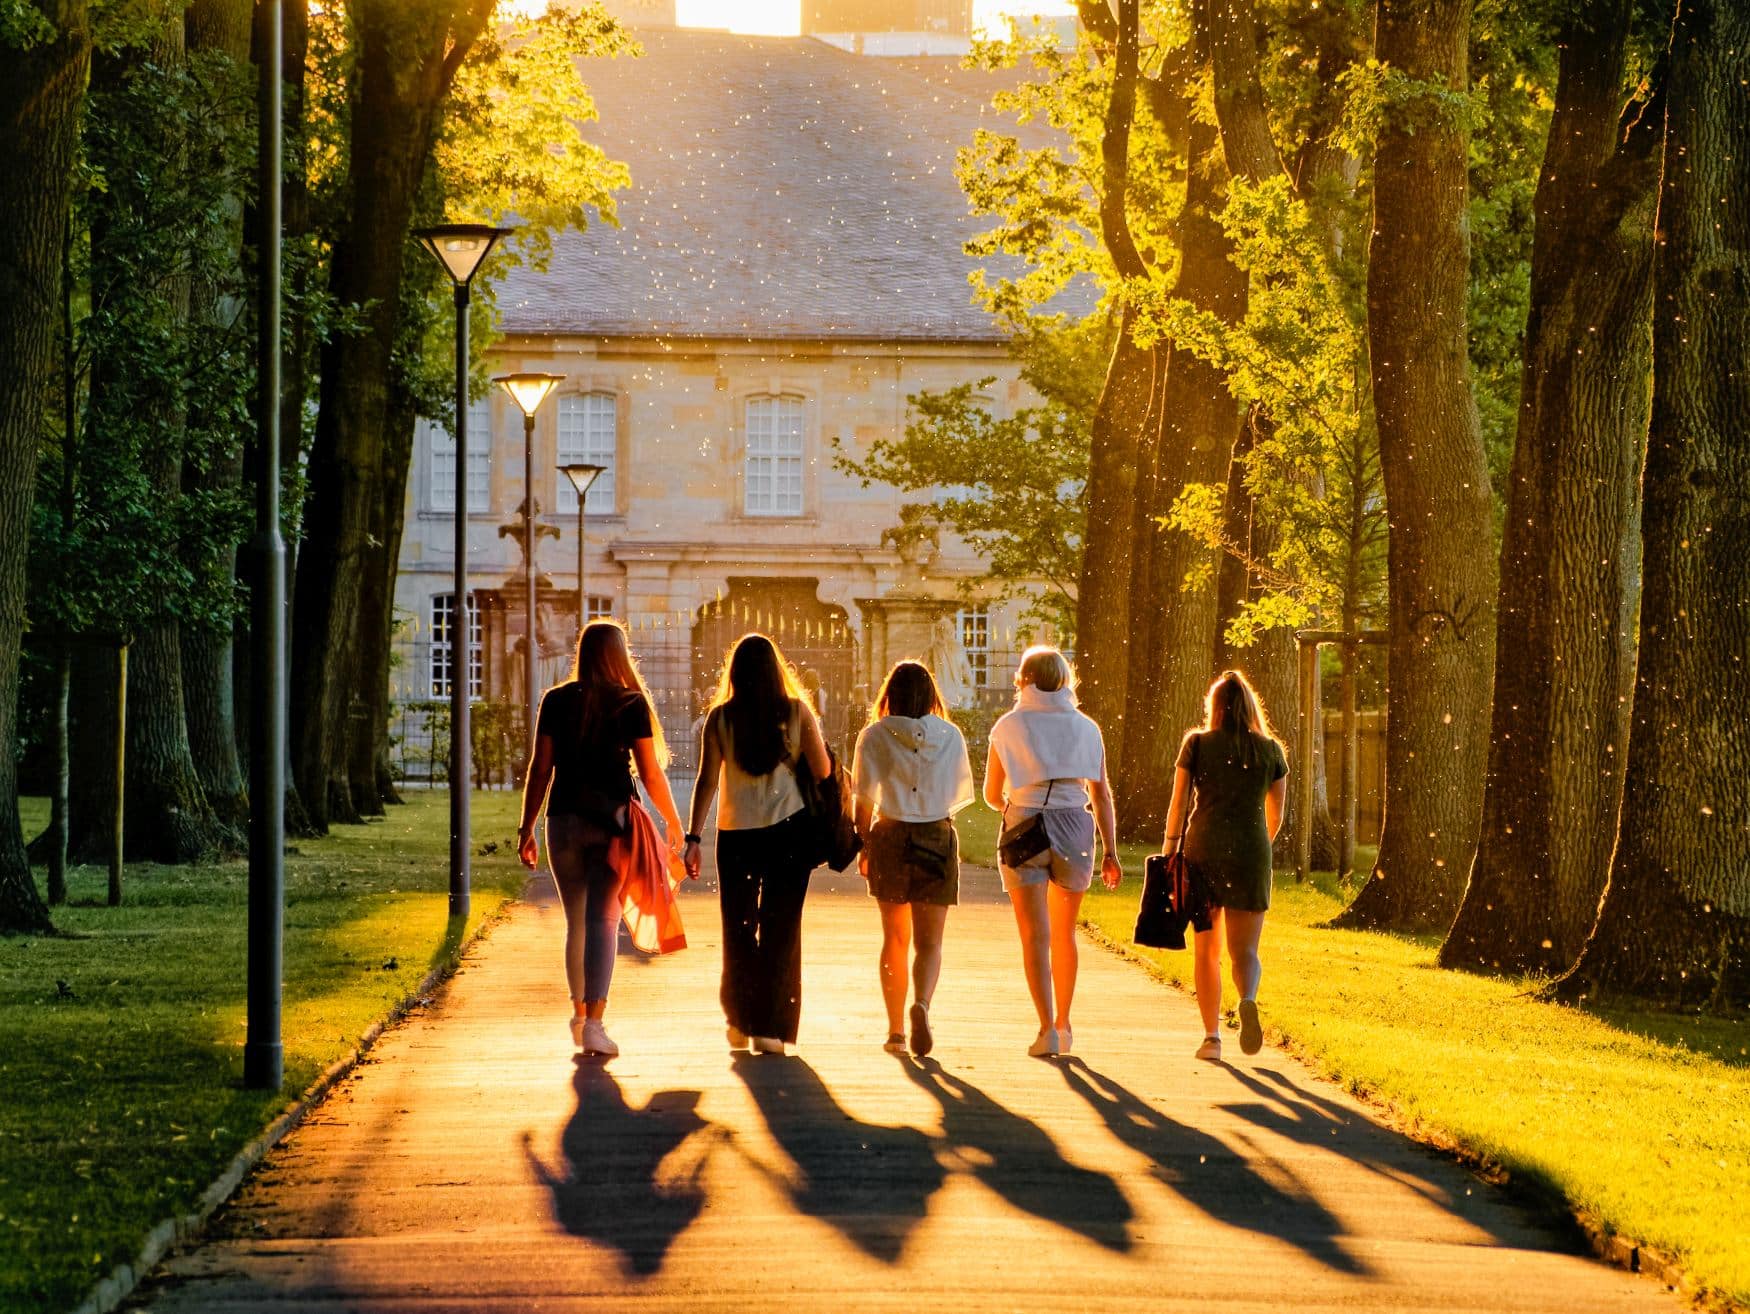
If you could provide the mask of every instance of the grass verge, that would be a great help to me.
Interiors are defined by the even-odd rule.
[[[165,1216],[186,1212],[239,1149],[434,969],[453,960],[467,936],[521,890],[524,875],[514,859],[515,797],[508,793],[476,794],[473,834],[494,849],[474,861],[472,914],[466,927],[447,918],[448,795],[418,792],[381,822],[336,828],[327,838],[296,841],[287,858],[284,1006],[285,1084],[280,1093],[250,1092],[239,1087],[244,1023],[246,868],[242,861],[198,867],[129,866],[121,908],[104,907],[106,872],[89,866],[71,873],[69,905],[55,911],[59,937],[0,939],[0,1309],[26,1311],[67,1309],[118,1263],[131,1261],[148,1229]],[[46,809],[27,799],[26,829],[46,823]]]
[[[1263,1014],[1270,1035],[1356,1094],[1386,1106],[1408,1132],[1490,1165],[1559,1198],[1589,1225],[1667,1255],[1701,1293],[1750,1307],[1750,1021],[1624,1008],[1583,1010],[1536,1000],[1532,981],[1480,977],[1436,966],[1437,940],[1325,929],[1348,898],[1327,873],[1301,885],[1280,872],[1264,940]],[[1084,921],[1170,983],[1191,989],[1191,954],[1134,948],[1131,943],[1145,845],[1125,845],[1126,882],[1116,894],[1096,887],[1084,905]],[[993,862],[996,815],[979,806],[957,817],[967,861]],[[1223,1006],[1236,1001],[1229,983]]]

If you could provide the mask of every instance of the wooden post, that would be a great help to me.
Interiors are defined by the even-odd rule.
[[[122,876],[123,872],[127,703],[127,684],[128,644],[124,641],[117,644],[116,740],[115,744],[112,830],[107,902],[109,906],[119,906],[122,901]]]
[[[1296,880],[1304,883],[1310,871],[1311,857],[1313,794],[1312,756],[1318,750],[1313,741],[1317,723],[1315,703],[1317,687],[1316,675],[1319,647],[1317,635],[1302,633],[1299,638],[1299,729],[1302,757],[1295,774],[1296,842]]]
[[[1355,669],[1359,648],[1354,637],[1348,637],[1342,645],[1343,663],[1341,682],[1342,724],[1342,756],[1340,775],[1339,878],[1346,878],[1353,872],[1355,840],[1357,826],[1358,752],[1357,673]]]

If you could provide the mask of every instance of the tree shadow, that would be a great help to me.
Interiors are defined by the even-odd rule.
[[[917,1129],[859,1122],[839,1105],[819,1075],[804,1061],[737,1054],[732,1059],[733,1069],[748,1088],[772,1136],[797,1169],[792,1178],[755,1164],[786,1191],[798,1211],[828,1222],[869,1255],[889,1264],[897,1262],[910,1234],[925,1216],[928,1201],[946,1177],[930,1137]]]
[[[1085,1236],[1112,1251],[1127,1251],[1132,1244],[1128,1229],[1134,1210],[1113,1178],[1066,1160],[1051,1137],[1032,1120],[1015,1113],[957,1075],[950,1075],[934,1058],[901,1063],[908,1076],[941,1104],[944,1137],[965,1162],[969,1172],[1017,1209]]]
[[[647,1277],[659,1271],[673,1243],[701,1211],[705,1198],[703,1175],[712,1147],[720,1137],[711,1137],[676,1171],[662,1172],[663,1163],[695,1134],[711,1126],[696,1112],[702,1093],[694,1089],[655,1092],[641,1109],[632,1109],[616,1079],[599,1061],[579,1056],[573,1082],[578,1104],[560,1137],[563,1165],[551,1168],[535,1152],[525,1131],[522,1144],[532,1172],[552,1194],[554,1216],[568,1232],[612,1248],[626,1273]]]
[[[1365,1264],[1341,1248],[1342,1225],[1286,1167],[1278,1164],[1268,1177],[1218,1137],[1177,1122],[1112,1079],[1094,1071],[1077,1057],[1057,1065],[1071,1089],[1091,1105],[1118,1140],[1151,1161],[1156,1179],[1217,1221],[1288,1242],[1333,1270],[1357,1275],[1367,1272]]]

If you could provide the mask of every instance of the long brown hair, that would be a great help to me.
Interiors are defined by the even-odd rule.
[[[1237,669],[1224,671],[1210,686],[1204,698],[1205,731],[1225,731],[1233,734],[1280,742],[1271,725],[1265,707],[1244,673]]]
[[[603,618],[590,621],[579,635],[571,676],[582,692],[581,734],[586,740],[593,737],[599,727],[625,705],[627,693],[642,697],[649,711],[658,764],[667,767],[670,754],[646,684],[633,657],[625,628],[617,619]]]
[[[726,660],[708,715],[708,725],[720,716],[726,718],[730,733],[730,748],[742,770],[753,776],[768,775],[786,756],[785,732],[790,714],[790,702],[806,698],[806,692],[797,674],[772,639],[763,633],[751,632],[738,639]]]
[[[916,719],[929,715],[946,717],[946,705],[930,670],[918,661],[907,659],[895,664],[884,679],[870,713],[871,721],[891,714]]]

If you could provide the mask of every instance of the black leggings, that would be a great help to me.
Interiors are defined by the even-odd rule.
[[[809,836],[806,814],[799,813],[772,826],[746,830],[718,831],[717,858],[723,933],[722,1008],[730,1025],[750,1036],[773,1038],[793,1043],[798,1035],[801,983],[801,920],[812,864],[807,852]]]

